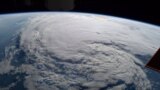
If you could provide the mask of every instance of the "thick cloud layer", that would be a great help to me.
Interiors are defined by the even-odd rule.
[[[31,18],[27,21],[26,25],[22,28],[22,32],[13,40],[19,42],[18,46],[16,43],[10,46],[6,51],[7,55],[3,63],[1,61],[0,65],[7,63],[6,69],[1,71],[1,73],[6,73],[6,71],[14,70],[13,73],[21,72],[25,72],[26,74],[24,85],[27,88],[31,90],[35,89],[42,90],[78,90],[85,90],[102,90],[109,89],[113,90],[126,89],[133,89],[142,90],[151,89],[151,85],[149,80],[143,70],[144,63],[134,56],[140,54],[147,54],[152,55],[158,47],[157,47],[160,43],[158,40],[160,39],[160,31],[156,31],[157,27],[154,27],[140,23],[107,16],[85,14],[71,13],[44,13]],[[155,30],[151,31],[150,27]]]

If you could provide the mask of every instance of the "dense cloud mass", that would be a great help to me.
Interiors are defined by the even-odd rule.
[[[20,78],[14,78],[18,81],[15,84],[11,83],[7,88],[3,86],[3,89],[11,88],[11,87],[20,82],[23,82],[24,87],[30,90],[36,89],[39,90],[100,90],[118,90],[122,89],[133,90],[144,90],[151,89],[152,86],[144,70],[143,71],[144,62],[135,56],[136,55],[144,54],[145,55],[152,55],[158,47],[160,43],[158,40],[160,39],[160,31],[156,31],[157,27],[152,27],[154,31],[151,32],[149,27],[151,26],[136,22],[117,18],[113,17],[97,15],[86,14],[70,13],[43,13],[45,14],[36,15],[33,17],[28,19],[27,23],[24,26],[19,34],[13,38],[12,43],[6,49],[6,57],[0,63],[0,68],[5,67],[5,69],[0,69],[0,73],[3,74],[9,73],[14,76]],[[20,80],[21,77],[24,80]]]

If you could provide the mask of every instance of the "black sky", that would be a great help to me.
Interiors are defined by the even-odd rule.
[[[157,1],[153,0],[1,0],[0,5],[0,13],[11,13],[24,12],[43,11],[68,11],[85,12],[94,13],[110,15],[116,16],[133,19],[137,20],[154,24],[159,25],[160,25],[160,21],[159,17],[160,17],[159,11],[160,7],[158,0]]]

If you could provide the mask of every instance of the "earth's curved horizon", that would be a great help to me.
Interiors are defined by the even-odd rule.
[[[160,74],[144,67],[144,66],[149,60],[153,55],[159,47],[160,43],[160,27],[158,26],[132,20],[111,16],[96,14],[85,13],[75,12],[38,12],[32,13],[23,13],[0,15],[0,89],[3,90],[72,90],[160,90],[160,84],[159,82],[160,78]]]

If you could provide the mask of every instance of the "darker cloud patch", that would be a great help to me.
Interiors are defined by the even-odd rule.
[[[9,89],[11,90],[27,90],[24,85],[25,76],[27,76],[27,74],[25,73],[14,73],[14,74],[11,72],[4,74],[0,74],[0,88],[3,88],[8,87],[12,84],[14,83],[15,85],[14,86]]]
[[[14,56],[13,54],[13,59],[11,61],[11,65],[19,67],[17,66],[19,66],[26,63],[26,53],[22,50],[18,51]]]
[[[19,50],[13,55],[13,59],[11,61],[11,65],[16,66],[14,67],[18,67],[22,65],[23,64],[31,64],[35,63],[34,58],[32,60],[32,56],[31,58],[27,56],[27,53],[23,50],[19,49],[21,50]]]
[[[135,57],[139,59],[144,63],[146,63],[150,60],[152,56],[148,54],[144,55],[140,54],[134,54]]]
[[[110,88],[114,88],[113,87],[126,83],[122,80],[117,80],[117,82],[115,83],[108,84],[104,87],[103,87],[98,90],[106,90]]]

